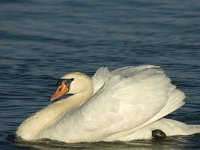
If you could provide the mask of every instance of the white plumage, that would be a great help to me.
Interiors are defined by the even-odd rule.
[[[57,102],[36,114],[22,124],[17,131],[17,135],[26,140],[32,140],[46,138],[70,143],[81,142],[112,141],[128,141],[138,139],[152,139],[152,130],[159,129],[163,131],[167,136],[180,135],[188,135],[200,132],[200,126],[189,125],[170,119],[161,119],[165,116],[169,114],[183,105],[185,96],[184,93],[177,89],[171,82],[160,67],[150,65],[120,68],[111,72],[106,68],[100,68],[91,79],[88,83],[82,80],[88,77],[79,73],[72,73],[63,77],[63,78],[74,78],[74,81],[80,76],[80,83],[72,82],[71,89],[72,90],[83,83],[86,89],[91,80],[93,85],[93,93],[87,95],[87,94],[81,91],[82,95],[76,92],[71,98],[64,99]],[[40,123],[44,117],[47,117],[46,122],[36,129],[35,130],[33,124]],[[71,105],[71,102],[74,102],[77,101],[77,103],[70,107],[67,104]],[[30,132],[39,132],[31,137]],[[31,129],[26,127],[32,125]],[[81,101],[81,97],[86,100]],[[89,88],[91,93],[92,88]],[[63,104],[58,107],[59,104]]]

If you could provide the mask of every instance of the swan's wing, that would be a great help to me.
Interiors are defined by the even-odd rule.
[[[166,102],[163,108],[152,118],[137,128],[140,128],[157,120],[169,114],[182,106],[185,102],[183,101],[185,97],[184,93],[176,88],[176,86],[172,85],[170,80],[165,74],[162,69],[158,66],[150,65],[142,65],[134,67],[130,66],[117,69],[113,71],[112,70],[112,75],[120,74],[122,76],[132,76],[132,78],[136,78],[141,79],[145,77],[147,77],[151,79],[150,77],[153,75],[154,77],[156,74],[160,74],[161,76],[169,81],[167,85],[166,83],[165,90],[164,88],[159,90],[163,90],[164,93],[165,91],[165,99],[164,101]],[[155,84],[158,84],[158,87],[157,85],[153,88],[159,87],[159,83],[162,88],[162,86],[160,83],[160,82],[155,82]],[[155,92],[153,89],[152,90],[152,92]],[[150,84],[149,86],[151,86]],[[159,101],[159,98],[158,99]],[[164,80],[162,82],[163,82]]]
[[[159,67],[151,66],[144,66],[140,67],[127,67],[116,70],[111,73],[111,78],[105,83],[103,87],[98,90],[89,101],[80,107],[73,110],[65,114],[65,120],[59,122],[65,129],[65,134],[67,134],[65,141],[74,142],[88,141],[88,142],[104,140],[105,141],[122,140],[127,136],[131,135],[135,130],[143,127],[157,120],[170,113],[179,107],[183,104],[184,94],[180,91],[176,89],[174,85],[172,85],[170,80]]]
[[[110,73],[107,67],[101,67],[101,68],[97,70],[95,74],[93,75],[91,79],[92,79],[93,87],[94,88],[93,95],[101,88],[104,84],[105,83],[107,82],[111,74]]]

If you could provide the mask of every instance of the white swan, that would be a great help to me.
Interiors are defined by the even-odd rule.
[[[157,129],[163,131],[167,136],[182,135],[188,135],[200,132],[200,125],[189,125],[170,119],[164,119],[162,118],[182,106],[184,103],[185,94],[172,85],[170,80],[158,66],[146,65],[144,66],[119,68],[119,69],[109,72],[107,68],[100,68],[91,79],[87,76],[81,73],[70,73],[62,77],[58,84],[58,89],[51,99],[52,100],[56,99],[62,95],[68,93],[73,94],[72,96],[63,99],[56,102],[41,110],[24,121],[19,127],[16,134],[23,139],[28,141],[32,141],[44,138],[61,141],[69,143],[84,142],[109,141],[127,141],[139,139],[152,139],[152,131]]]

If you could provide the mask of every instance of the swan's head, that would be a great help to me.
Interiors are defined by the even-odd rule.
[[[74,72],[65,75],[58,80],[57,85],[58,87],[56,91],[52,96],[50,100],[52,101],[68,93],[71,94],[75,94],[89,91],[92,95],[93,89],[93,85],[91,79],[86,75],[82,73],[78,72]]]

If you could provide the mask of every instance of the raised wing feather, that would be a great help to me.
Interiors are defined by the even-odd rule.
[[[105,83],[107,82],[111,74],[110,73],[107,67],[101,67],[101,68],[97,70],[95,74],[92,78],[93,86],[94,91],[93,92],[93,96],[104,84]]]

